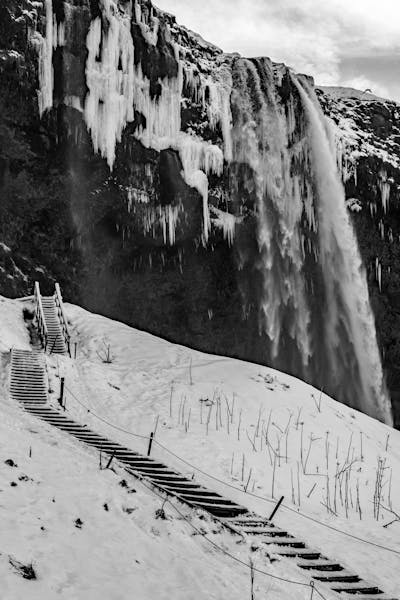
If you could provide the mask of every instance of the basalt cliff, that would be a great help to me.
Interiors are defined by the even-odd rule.
[[[212,353],[223,354],[270,365],[303,378],[346,403],[390,423],[390,397],[396,422],[400,426],[400,105],[365,93],[339,88],[316,88],[311,78],[264,58],[246,59],[237,54],[226,54],[177,23],[173,16],[160,11],[147,0],[20,0],[0,0],[0,292],[6,295],[31,294],[33,280],[39,280],[45,291],[57,278],[69,300],[174,341]]]

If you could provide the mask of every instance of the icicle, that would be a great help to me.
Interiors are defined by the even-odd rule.
[[[53,106],[54,71],[52,62],[54,41],[53,43],[53,13],[52,0],[45,0],[46,12],[46,34],[44,39],[42,39],[39,50],[39,89],[38,93],[39,113],[41,117],[44,112]]]
[[[39,79],[38,102],[40,116],[42,116],[46,110],[52,108],[53,104],[54,77],[53,58],[53,51],[58,47],[65,46],[65,22],[57,23],[55,14],[53,14],[53,0],[45,0],[46,18],[46,31],[45,38],[40,36],[39,49],[39,64],[38,73]]]
[[[380,235],[382,240],[386,239],[385,238],[385,226],[382,220],[380,220],[378,228],[379,228]]]
[[[224,152],[225,158],[229,163],[232,159],[232,116],[230,103],[230,99],[232,91],[232,76],[230,71],[225,67],[220,67],[220,69],[214,71],[212,76],[202,83],[203,97],[203,103],[207,110],[210,125],[214,130],[220,123],[224,142]],[[208,89],[208,103],[205,99],[205,89]]]
[[[224,238],[228,243],[229,247],[233,245],[235,237],[236,225],[242,222],[244,219],[231,214],[212,207],[212,211],[213,215],[215,215],[212,219],[212,224],[216,227],[222,229]]]
[[[391,189],[391,185],[388,179],[386,170],[382,170],[379,174],[379,178],[378,183],[381,193],[381,197],[383,209],[385,214],[387,213],[390,197]]]
[[[126,123],[133,120],[134,116],[133,102],[134,98],[134,53],[133,42],[130,30],[130,19],[129,15],[119,13],[115,4],[110,0],[101,0],[102,16],[107,19],[108,25],[107,31],[102,31],[102,22],[99,17],[92,21],[87,38],[88,57],[86,67],[86,81],[88,88],[85,105],[85,117],[88,128],[90,130],[95,151],[100,151],[102,156],[106,158],[111,169],[115,159],[115,148],[117,141],[120,141]]]
[[[71,107],[80,112],[83,112],[83,108],[82,103],[80,97],[72,95],[70,96],[66,96],[64,99],[64,104],[67,106]]]
[[[53,14],[53,32],[52,36],[53,44],[53,49],[56,49],[57,47],[61,47],[65,45],[65,24],[64,22],[57,24],[56,16],[57,15]],[[51,5],[53,1],[51,0]],[[52,5],[51,10],[52,12]]]
[[[164,244],[174,245],[176,241],[176,229],[179,217],[180,207],[178,206],[166,205],[168,206],[150,207],[143,212],[143,232],[145,236],[151,231],[154,239],[158,230],[160,227],[163,236]]]
[[[378,256],[376,259],[376,280],[377,280],[380,292],[382,292],[382,266],[380,262]]]

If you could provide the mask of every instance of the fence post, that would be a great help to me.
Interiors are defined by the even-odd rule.
[[[61,379],[60,394],[60,396],[58,400],[59,403],[62,408],[65,408],[63,400],[64,400],[64,391],[65,379],[63,376]]]
[[[151,432],[149,440],[148,450],[147,452],[147,456],[150,456],[153,442],[154,436],[154,432]]]
[[[269,518],[269,521],[272,521],[277,512],[281,505],[284,499],[284,496],[282,496],[278,502]]]

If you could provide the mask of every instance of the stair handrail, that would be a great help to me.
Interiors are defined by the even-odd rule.
[[[67,317],[64,309],[63,300],[60,287],[58,283],[55,283],[55,288],[54,299],[64,339],[68,352],[69,356],[71,356],[71,337],[69,332],[68,323]]]
[[[37,323],[39,338],[40,336],[45,352],[47,348],[48,338],[48,332],[44,312],[43,308],[42,299],[39,282],[35,281],[34,296],[36,306],[35,315]]]

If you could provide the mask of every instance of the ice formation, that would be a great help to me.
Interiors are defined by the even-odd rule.
[[[160,23],[158,18],[154,16],[154,10],[152,6],[150,6],[150,19],[151,25],[143,21],[143,17],[142,13],[141,6],[137,1],[134,5],[136,20],[139,24],[143,37],[149,45],[157,46],[158,38],[159,27]]]
[[[217,147],[181,130],[181,108],[183,81],[183,65],[176,46],[176,57],[178,65],[178,76],[174,78],[167,77],[160,81],[160,97],[151,98],[149,79],[143,73],[142,67],[134,62],[135,50],[130,28],[132,4],[126,13],[111,0],[100,0],[103,18],[109,25],[105,29],[100,17],[93,21],[87,39],[88,55],[86,73],[88,89],[85,105],[85,116],[87,125],[91,133],[94,147],[107,161],[112,170],[114,164],[116,147],[127,123],[133,121],[135,109],[145,117],[145,125],[139,128],[136,136],[144,146],[159,151],[170,147],[178,151],[182,162],[185,181],[200,192],[203,201],[204,241],[208,240],[210,225],[208,202],[208,177],[210,173],[220,175],[223,169],[224,153]],[[212,92],[208,103],[212,127],[222,120],[222,128],[224,132],[225,159],[229,160],[231,155],[230,134],[229,83],[225,80],[219,85],[210,86]],[[141,21],[142,15],[139,4],[135,1],[134,6],[136,17],[140,22],[142,33],[149,44],[156,44],[159,24],[157,19],[153,17],[153,30],[148,24]]]
[[[391,189],[391,185],[387,175],[386,171],[382,170],[379,174],[379,178],[378,183],[380,189],[381,195],[382,204],[385,215],[388,209],[390,197]]]
[[[144,235],[151,233],[155,238],[160,228],[163,235],[164,244],[174,245],[176,240],[176,229],[179,217],[179,213],[180,207],[178,206],[166,205],[168,206],[147,207],[144,213],[143,224],[143,231]]]
[[[47,110],[53,106],[54,73],[53,64],[53,50],[65,44],[65,23],[58,24],[53,13],[53,0],[45,0],[46,18],[46,32],[45,37],[40,39],[39,50],[39,83],[38,100],[40,117]]]
[[[378,257],[376,259],[375,271],[376,269],[376,281],[378,282],[378,286],[381,293],[382,291],[382,265]]]
[[[115,161],[117,144],[121,139],[126,125],[134,120],[136,111],[143,115],[145,125],[139,128],[135,135],[144,146],[159,151],[168,148],[176,149],[182,160],[184,177],[187,184],[197,189],[202,196],[204,221],[203,242],[208,240],[210,221],[208,202],[208,174],[222,174],[224,159],[229,161],[232,155],[230,97],[232,83],[229,70],[225,65],[215,70],[214,75],[199,79],[196,90],[208,114],[211,128],[220,124],[224,140],[224,150],[181,130],[181,111],[184,64],[179,55],[179,48],[175,45],[178,75],[159,80],[160,96],[153,99],[150,92],[150,81],[144,74],[141,64],[135,65],[135,49],[131,31],[131,22],[133,11],[146,43],[155,46],[158,40],[160,23],[150,6],[150,14],[145,17],[137,0],[131,0],[122,6],[113,0],[98,0],[102,15],[91,22],[86,41],[88,54],[86,65],[86,82],[88,90],[83,107],[81,100],[73,95],[64,98],[65,104],[83,112],[95,151],[103,155],[112,171]],[[39,50],[39,109],[41,115],[53,105],[54,72],[53,67],[53,49],[65,44],[65,23],[57,24],[53,10],[52,0],[46,0],[46,36],[40,39]]]
[[[92,21],[87,38],[88,55],[86,69],[86,82],[89,90],[86,97],[84,113],[87,125],[91,133],[95,152],[100,151],[102,156],[106,158],[111,169],[114,163],[116,142],[120,140],[126,124],[134,119],[134,50],[130,27],[130,18],[129,14],[120,13],[117,6],[110,0],[101,0],[103,15],[108,24],[108,30],[104,33],[100,17]]]
[[[236,216],[230,213],[221,211],[213,206],[212,211],[213,215],[212,222],[215,227],[222,229],[224,239],[227,240],[229,246],[233,245],[235,237],[236,225],[242,222],[242,218]]]

